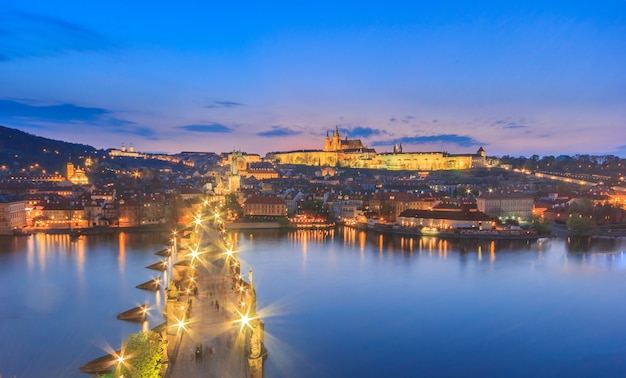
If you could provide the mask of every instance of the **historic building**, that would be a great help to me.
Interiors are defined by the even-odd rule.
[[[26,218],[25,201],[17,196],[8,194],[0,194],[0,234],[11,234],[20,230],[26,226]]]
[[[534,199],[532,194],[517,192],[508,193],[492,192],[481,193],[476,199],[478,210],[494,218],[499,218],[503,220],[508,219],[527,221],[532,218],[534,203]]]
[[[85,171],[78,166],[75,167],[73,163],[69,162],[67,164],[67,179],[71,182],[76,185],[88,185],[89,181],[86,175],[85,176]]]
[[[495,165],[494,161],[487,159],[485,150],[481,147],[475,154],[450,154],[446,152],[402,152],[402,145],[395,145],[392,153],[377,153],[374,149],[365,147],[359,139],[349,139],[347,134],[341,139],[338,128],[330,136],[327,132],[323,150],[302,150],[268,153],[266,158],[280,164],[294,164],[314,166],[337,166],[355,168],[364,168],[398,170],[460,170],[474,168],[484,168]]]
[[[492,229],[492,224],[489,216],[479,211],[468,211],[463,209],[459,209],[455,211],[445,210],[435,208],[431,210],[418,210],[412,209],[406,210],[399,215],[396,223],[405,227],[426,227],[435,228],[438,230],[461,229],[467,229],[488,230]]]
[[[253,195],[246,200],[243,206],[244,216],[287,216],[288,212],[286,203],[282,198],[274,196],[267,196]]]

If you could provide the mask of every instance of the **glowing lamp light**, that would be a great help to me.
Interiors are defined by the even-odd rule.
[[[246,315],[242,315],[241,321],[242,323],[242,329],[244,325],[250,326],[250,322],[249,324],[250,318]]]
[[[117,360],[119,364],[120,363],[123,363],[124,361],[125,360],[123,356],[118,356]]]

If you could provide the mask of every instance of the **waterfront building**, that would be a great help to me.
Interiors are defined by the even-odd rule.
[[[19,230],[26,226],[26,211],[25,206],[26,202],[22,199],[14,195],[4,194],[0,194],[0,234],[12,234],[15,232],[19,232]]]
[[[57,204],[50,204],[44,205],[40,212],[41,215],[35,219],[33,219],[35,227],[44,228],[82,228],[88,226],[83,206],[78,204],[73,205],[65,203],[59,203]]]
[[[470,211],[460,208],[456,210],[444,209],[418,210],[406,210],[399,215],[396,223],[404,227],[426,227],[435,228],[439,230],[456,229],[492,230],[492,225],[491,218],[485,213],[478,211]]]
[[[287,216],[287,206],[285,202],[282,198],[275,196],[269,196],[253,195],[246,199],[243,206],[244,216]]]
[[[509,193],[503,192],[486,192],[479,195],[476,199],[478,210],[485,213],[493,218],[499,218],[502,220],[511,219],[521,221],[529,221],[533,215],[534,199],[532,194],[520,192],[513,192]]]
[[[425,194],[419,195],[413,193],[393,191],[395,192],[378,192],[369,199],[369,210],[378,214],[386,221],[394,222],[403,211],[411,209],[416,210],[426,210],[431,209],[439,204],[444,197],[444,194],[438,195]]]

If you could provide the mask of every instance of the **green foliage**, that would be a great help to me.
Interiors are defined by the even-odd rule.
[[[233,193],[232,193],[225,195],[224,204],[224,210],[229,210],[241,217],[243,214],[243,209],[241,205],[238,201],[237,199],[237,195]]]
[[[593,202],[591,200],[584,198],[586,199],[579,199],[575,201],[570,205],[569,210],[569,214],[580,214],[584,216],[588,216],[593,214],[594,208]]]
[[[552,225],[553,224],[549,221],[542,221],[539,217],[535,216],[533,216],[531,223],[532,223],[532,227],[541,235],[546,235],[550,234]]]
[[[608,182],[618,183],[621,176],[624,175],[624,170],[626,166],[626,160],[617,156],[611,155],[582,155],[566,156],[562,155],[557,157],[553,156],[544,156],[540,158],[538,155],[534,155],[529,158],[523,156],[515,157],[507,155],[503,156],[500,160],[502,164],[510,164],[515,168],[553,172],[598,175],[611,177]]]
[[[321,200],[304,200],[299,203],[301,211],[302,210],[306,210],[311,211],[317,214],[327,214],[328,210]]]
[[[572,213],[568,219],[566,223],[570,234],[575,237],[584,237],[591,236],[596,230],[596,224],[590,216],[586,216],[582,214]]]
[[[126,359],[114,373],[114,377],[137,378],[159,378],[161,369],[161,358],[163,350],[163,343],[159,334],[152,331],[131,334],[124,343],[124,355]]]

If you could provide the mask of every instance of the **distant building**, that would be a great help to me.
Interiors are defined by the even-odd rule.
[[[461,209],[454,211],[448,209],[434,210],[416,210],[410,209],[402,212],[398,217],[396,223],[405,227],[425,227],[436,228],[440,230],[453,229],[467,229],[488,230],[492,229],[491,218],[485,213],[478,211],[468,211]]]
[[[86,175],[84,170],[79,167],[80,166],[75,167],[73,163],[69,162],[67,164],[67,179],[75,185],[88,185],[89,181]]]
[[[279,178],[279,175],[272,163],[268,162],[257,162],[255,163],[248,163],[245,169],[240,173],[247,178],[253,177],[259,180]]]
[[[109,151],[109,155],[113,157],[127,157],[140,158],[140,157],[144,158],[147,156],[144,154],[142,154],[136,151],[131,143],[129,148],[126,148],[123,143],[121,149],[112,149]]]
[[[274,196],[267,196],[253,195],[246,200],[243,206],[244,216],[287,216],[287,206],[285,202],[282,198]]]
[[[393,153],[377,153],[373,148],[368,148],[358,139],[349,140],[347,134],[341,138],[337,127],[331,136],[327,133],[322,150],[302,150],[268,153],[266,158],[281,164],[296,164],[312,166],[336,166],[356,168],[364,168],[398,170],[420,170],[424,171],[481,168],[489,167],[497,164],[495,160],[487,159],[485,151],[481,146],[475,154],[450,154],[446,152],[403,152],[401,145],[394,145]]]
[[[336,125],[336,129],[331,138],[327,131],[326,138],[324,147],[324,151],[339,151],[360,149],[366,148],[359,139],[351,140],[348,139],[348,135],[346,133],[345,139],[341,139],[338,128]]]
[[[25,206],[26,202],[22,199],[14,195],[4,194],[0,194],[0,234],[12,234],[19,231],[21,229],[26,226],[26,213]]]
[[[478,210],[485,213],[491,217],[498,218],[502,220],[511,219],[519,221],[527,221],[531,219],[533,214],[534,199],[532,194],[517,192],[510,193],[489,192],[480,194],[476,199]]]

